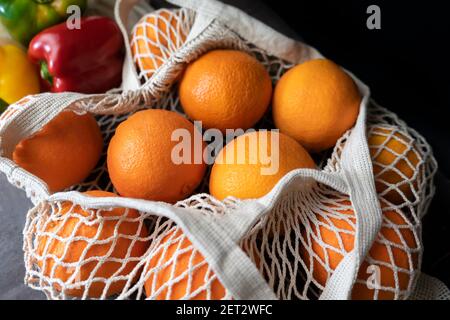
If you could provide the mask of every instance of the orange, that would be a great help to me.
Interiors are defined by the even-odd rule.
[[[372,275],[369,266],[374,265],[380,269],[380,284],[384,287],[395,288],[399,291],[404,291],[408,290],[413,280],[411,273],[418,270],[419,266],[418,244],[415,237],[413,229],[402,216],[402,215],[395,211],[384,211],[384,218],[386,223],[381,229],[377,241],[387,240],[391,245],[388,245],[377,242],[373,245],[369,252],[370,257],[378,262],[374,263],[370,262],[366,259],[361,265],[357,279],[365,282],[354,284],[352,295],[353,299],[361,299],[368,300],[376,298],[380,300],[388,300],[396,298],[394,292],[386,290],[378,290],[378,297],[375,296],[375,290],[368,287],[365,281]],[[394,264],[396,268],[401,268],[401,270],[395,271],[384,264]],[[390,223],[400,227],[398,230],[386,224]],[[404,292],[399,298],[405,298]],[[391,251],[393,259],[391,259],[389,251]],[[398,283],[394,280],[397,275]],[[410,253],[411,249],[416,251]]]
[[[273,116],[276,127],[283,133],[290,135],[311,152],[319,152],[334,146],[339,138],[349,129],[353,126],[357,118],[361,97],[355,84],[351,77],[344,72],[341,68],[330,60],[322,59],[315,59],[298,65],[286,72],[280,79],[275,88],[273,100]]]
[[[196,129],[193,124],[179,114],[172,111],[153,109],[137,112],[119,125],[109,145],[107,155],[107,165],[111,181],[120,195],[128,197],[169,202],[173,203],[190,195],[200,183],[206,170],[206,165],[203,160],[203,154],[204,145],[202,140],[197,146],[194,137]],[[190,154],[184,163],[177,163],[171,153],[178,155],[177,147],[184,142],[188,145],[185,151]],[[172,141],[172,134],[181,131],[188,135],[187,140]]]
[[[369,148],[371,153],[377,193],[394,204],[401,204],[407,201],[414,201],[414,195],[413,190],[417,188],[418,173],[420,169],[420,155],[412,139],[404,134],[394,127],[387,127],[375,126],[370,129],[368,139]],[[389,189],[389,185],[399,185]]]
[[[139,261],[133,260],[127,262],[116,259],[126,259],[127,255],[132,258],[141,257],[146,251],[149,245],[148,241],[141,240],[149,235],[146,228],[139,220],[139,213],[135,210],[120,208],[115,208],[111,210],[92,210],[86,211],[79,206],[69,202],[64,202],[61,207],[42,231],[46,233],[37,236],[37,254],[44,259],[37,261],[43,275],[52,279],[56,289],[61,290],[61,286],[55,281],[61,281],[67,286],[74,285],[64,290],[65,294],[75,297],[82,297],[85,291],[88,290],[87,297],[99,298],[106,291],[105,297],[120,293],[126,285],[128,279],[115,280],[106,290],[105,281],[113,277],[128,276],[136,267]],[[100,191],[89,191],[84,194],[94,197],[114,197],[112,193]],[[91,281],[91,285],[83,284],[75,286],[78,282]],[[80,239],[68,241],[73,237],[83,237],[89,240]],[[141,237],[132,244],[130,237]],[[100,240],[107,242],[101,243],[94,243]],[[61,240],[55,238],[61,236]],[[139,271],[135,277],[139,277]],[[64,263],[69,265],[63,267]]]
[[[177,10],[159,9],[143,17],[135,26],[132,33],[131,42],[131,47],[133,59],[138,68],[146,75],[147,79],[151,77],[154,73],[170,56],[173,52],[183,44],[186,39],[188,32],[182,25],[182,11],[178,9]]]
[[[341,261],[343,257],[342,252],[349,252],[353,249],[354,241],[354,235],[346,232],[354,232],[353,224],[355,223],[354,212],[350,209],[337,210],[334,205],[324,204],[337,211],[338,215],[343,215],[339,218],[332,216],[327,216],[327,218],[319,214],[316,215],[317,220],[316,224],[311,223],[312,230],[308,231],[311,235],[315,235],[315,238],[311,238],[311,242],[310,247],[301,246],[300,254],[307,267],[310,263],[310,256],[308,249],[313,251],[318,257],[314,257],[312,269],[314,279],[324,287],[330,275],[323,264],[328,265],[331,270],[335,270],[338,265]],[[307,233],[304,231],[302,236],[308,244]],[[349,201],[345,201],[341,203],[344,207],[349,205]],[[337,232],[332,228],[338,228],[340,232]],[[331,247],[328,248],[324,247],[324,244]],[[326,262],[326,255],[328,258],[328,262]],[[342,240],[342,246],[339,244]],[[316,225],[319,225],[318,230]],[[317,240],[317,237],[322,240]]]
[[[217,156],[211,172],[210,181],[210,194],[221,200],[229,196],[237,197],[241,199],[258,198],[268,193],[284,175],[295,169],[302,168],[315,168],[315,163],[305,149],[293,139],[286,135],[277,132],[265,131],[255,131],[240,136],[233,140],[224,147]]]
[[[46,182],[51,192],[60,191],[83,181],[95,167],[100,157],[103,145],[103,141],[101,132],[96,121],[92,115],[88,114],[80,116],[70,111],[63,111],[46,125],[38,132],[32,136],[20,142],[16,147],[13,153],[13,160],[21,167]]]
[[[223,132],[227,129],[248,129],[261,119],[267,109],[271,99],[272,87],[270,76],[262,64],[253,57],[246,53],[234,50],[215,50],[207,53],[189,65],[184,74],[179,87],[180,102],[185,112],[191,119],[202,121],[202,125],[207,128],[217,128]]]
[[[381,286],[395,289],[397,291],[403,291],[407,290],[412,280],[410,273],[418,269],[418,254],[412,251],[418,248],[413,228],[399,212],[383,210],[383,223],[376,240],[369,251],[369,255],[374,261],[369,262],[367,258],[361,265],[357,279],[365,282],[355,284],[352,293],[352,299],[394,299],[394,292],[384,289],[378,289],[378,294],[375,298],[375,290],[368,287],[365,281],[371,276],[369,265],[379,268],[380,282]],[[333,214],[326,212],[316,215],[317,221],[311,225],[310,247],[301,246],[300,255],[314,278],[321,286],[325,286],[331,274],[337,267],[342,260],[345,254],[353,250],[354,244],[354,227],[356,220],[354,213],[350,206],[350,201],[345,200],[340,203],[347,208],[340,209],[328,204],[322,204],[332,209]],[[303,231],[303,237],[308,244],[307,231]],[[314,256],[310,256],[309,250],[313,250]],[[397,275],[398,283],[394,280]],[[401,268],[395,272],[394,268]],[[408,258],[411,251],[411,260]],[[389,252],[392,252],[392,260]],[[328,271],[325,265],[332,271]],[[395,265],[390,267],[385,265]]]
[[[157,251],[145,268],[151,272],[144,285],[146,295],[158,300],[177,300],[181,299],[198,300],[218,300],[225,297],[226,290],[217,278],[213,279],[214,273],[205,261],[201,253],[193,249],[192,244],[180,229],[169,231],[162,239]],[[210,286],[202,288],[208,284]]]

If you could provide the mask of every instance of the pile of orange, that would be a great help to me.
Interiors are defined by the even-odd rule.
[[[107,168],[113,186],[120,196],[173,203],[184,199],[193,193],[205,177],[207,165],[205,155],[207,148],[204,142],[198,143],[194,138],[203,134],[192,121],[200,121],[204,129],[216,129],[225,135],[233,130],[255,128],[263,117],[272,115],[279,132],[256,130],[234,138],[216,155],[209,180],[210,194],[221,200],[228,197],[243,199],[259,198],[269,193],[286,174],[297,169],[315,169],[316,165],[310,154],[332,148],[341,136],[354,125],[358,116],[361,96],[353,79],[342,69],[330,60],[318,59],[307,61],[288,70],[274,86],[266,67],[249,53],[235,50],[211,50],[188,65],[178,84],[180,102],[187,118],[173,111],[150,109],[137,112],[119,125],[107,148]],[[38,240],[39,267],[46,276],[55,279],[54,285],[60,289],[59,282],[69,282],[75,274],[81,282],[95,275],[103,280],[95,281],[88,287],[65,288],[65,294],[79,296],[86,292],[89,297],[109,296],[120,292],[128,282],[134,281],[142,270],[136,271],[136,262],[129,262],[119,273],[120,263],[114,262],[128,254],[134,257],[143,256],[150,244],[143,240],[134,244],[131,250],[128,235],[144,239],[149,232],[137,222],[122,223],[118,232],[126,237],[114,238],[115,219],[106,219],[100,229],[98,223],[87,223],[92,214],[71,203],[64,203],[58,215],[70,217],[50,223],[44,231],[62,238],[79,235],[92,240],[112,239],[112,242],[88,247],[88,241],[74,241],[70,243],[43,235]],[[14,161],[47,183],[51,192],[60,191],[83,181],[97,164],[103,147],[103,140],[97,123],[91,115],[77,115],[68,111],[62,113],[33,136],[19,143],[13,154]],[[164,286],[169,280],[185,273],[191,263],[201,264],[205,259],[193,249],[179,256],[179,251],[192,245],[178,230],[160,236],[161,249],[148,262],[144,271],[150,273],[145,285],[146,295],[175,299],[190,296],[186,289],[195,290],[209,282],[207,291],[200,290],[192,299],[222,298],[226,291],[205,263],[191,274],[191,279],[184,278],[168,289]],[[374,163],[377,190],[387,203],[398,204],[405,200],[413,201],[421,159],[410,137],[393,127],[378,127],[369,131],[369,144]],[[180,47],[188,35],[180,29],[179,11],[159,10],[145,17],[134,29],[132,47],[136,65],[150,78],[168,57],[166,51],[174,51]],[[346,253],[353,249],[354,237],[347,234],[328,232],[327,225],[354,232],[351,225],[334,218],[324,220],[318,215],[321,226],[311,232],[322,239],[321,243],[312,241],[310,250],[301,249],[299,253],[305,261],[313,260],[311,271],[316,282],[323,286],[344,256],[331,249],[342,242]],[[384,216],[385,223],[379,234],[393,244],[393,261],[388,259],[386,243],[376,242],[368,254],[377,260],[407,269],[417,268],[418,262],[407,261],[403,247],[415,248],[418,244],[411,230],[406,228],[401,242],[390,226],[406,226],[408,222],[399,212],[386,210]],[[404,291],[411,279],[407,276],[394,275],[391,270],[382,270],[382,283],[391,287],[399,276],[397,286]],[[97,218],[118,217],[126,213],[124,207],[109,211],[94,211]],[[357,284],[352,295],[356,298],[373,298],[373,292]],[[135,272],[133,279],[118,281],[106,287],[104,279]],[[79,262],[79,266],[72,270],[62,266],[56,259],[71,264]],[[138,218],[137,211],[127,210],[127,218]],[[89,196],[113,196],[103,192],[90,192]],[[380,292],[380,298],[393,298],[389,292]],[[339,212],[344,216],[355,216],[352,210]],[[328,270],[321,264],[328,256]],[[97,257],[88,263],[82,262],[89,257]]]
[[[211,195],[221,199],[231,196],[243,199],[260,197],[268,193],[286,173],[298,168],[315,168],[314,162],[307,152],[319,152],[334,146],[339,138],[355,124],[358,115],[361,96],[352,78],[336,64],[326,59],[311,60],[296,66],[284,74],[273,89],[271,78],[265,66],[250,54],[241,51],[220,49],[209,51],[188,65],[179,82],[178,89],[181,106],[190,120],[200,122],[203,128],[220,130],[224,135],[255,127],[264,116],[272,114],[276,126],[280,131],[276,146],[256,144],[268,155],[277,152],[278,164],[276,174],[261,174],[261,169],[268,165],[262,157],[256,156],[249,146],[236,146],[245,138],[239,137],[228,144],[222,153],[233,148],[244,156],[244,161],[229,156],[221,163],[214,163],[209,183]],[[151,190],[159,187],[159,183],[148,184],[149,179],[157,182],[152,172],[176,172],[178,178],[170,178],[175,190],[182,183],[180,170],[187,172],[192,166],[181,165],[177,170],[170,161],[156,164],[152,149],[165,150],[165,146],[154,146],[145,139],[139,140],[133,126],[124,123],[119,128],[108,151],[108,164],[112,182],[120,194],[154,200],[175,201],[181,199],[194,190],[196,183],[189,183],[185,193],[181,192],[179,197],[161,195],[159,190]],[[181,20],[178,11],[159,10],[146,16],[135,26],[131,41],[136,65],[139,70],[153,73],[161,65],[155,62],[155,56],[164,61],[166,57],[163,49],[171,47],[172,52],[180,48],[179,39],[184,39],[186,34],[173,32],[180,29]],[[164,120],[158,121],[147,133],[158,132],[166,136]],[[124,159],[133,155],[138,160],[139,168],[131,165]],[[172,141],[159,139],[158,143],[173,147]],[[261,139],[267,134],[262,131],[250,135]],[[149,164],[141,166],[145,161],[141,158],[148,155]],[[125,137],[130,143],[125,143],[121,137]],[[171,190],[172,186],[167,185],[166,190]]]

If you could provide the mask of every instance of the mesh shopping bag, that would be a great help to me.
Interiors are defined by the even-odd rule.
[[[9,107],[0,119],[0,169],[12,183],[26,191],[35,206],[28,212],[24,233],[24,247],[27,284],[53,299],[88,298],[113,299],[366,299],[448,298],[449,294],[443,288],[432,290],[437,282],[426,281],[420,272],[422,254],[421,219],[426,212],[434,192],[432,180],[437,167],[430,147],[423,137],[388,110],[377,105],[370,97],[370,89],[351,74],[363,97],[356,125],[340,138],[333,150],[324,153],[319,169],[301,169],[290,172],[264,197],[252,200],[228,199],[219,201],[208,194],[208,174],[194,196],[173,205],[103,194],[92,196],[92,190],[114,191],[106,169],[106,152],[87,180],[63,192],[51,194],[44,182],[16,165],[11,159],[14,148],[20,141],[36,132],[63,110],[95,114],[102,131],[106,147],[118,124],[138,110],[145,108],[163,108],[183,113],[174,84],[188,63],[209,50],[223,47],[242,50],[256,57],[268,70],[274,83],[293,65],[323,56],[312,47],[287,38],[237,9],[217,1],[195,0],[169,1],[181,8],[155,12],[138,1],[121,1],[115,3],[114,12],[125,39],[127,55],[124,65],[122,88],[104,94],[86,95],[73,93],[45,94],[28,97]],[[268,115],[259,125],[263,129],[274,126]],[[130,13],[145,23],[133,28],[136,18],[129,21]],[[130,43],[129,32],[137,34]]]

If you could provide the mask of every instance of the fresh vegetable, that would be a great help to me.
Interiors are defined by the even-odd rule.
[[[28,59],[25,51],[14,44],[8,42],[3,44],[0,42],[0,113],[10,104],[12,104],[26,95],[39,93],[40,89],[38,73],[31,62]]]
[[[123,39],[119,28],[114,21],[106,17],[88,17],[81,19],[80,29],[69,29],[65,23],[60,24],[47,29],[36,35],[31,42],[28,53],[31,60],[40,66],[41,77],[45,86],[53,92],[63,92],[100,93],[119,86],[121,82],[123,59]]]
[[[423,162],[418,147],[412,138],[407,136],[407,132],[403,132],[394,126],[370,126],[368,134],[368,143],[370,152],[372,159],[372,163],[377,193],[382,197],[392,203],[397,205],[401,205],[407,201],[414,202],[417,196],[414,190],[418,190],[418,186],[422,178]]]
[[[177,147],[178,143],[172,139],[173,133],[183,131],[193,136],[200,133],[191,122],[179,114],[173,111],[151,109],[135,113],[117,127],[108,147],[107,156],[107,164],[109,176],[116,191],[121,195],[127,197],[158,201],[162,201],[174,203],[185,198],[194,192],[196,187],[200,185],[206,171],[206,163],[201,159],[179,163],[172,159],[173,154]],[[202,154],[207,145],[202,144],[197,147],[195,141],[190,141],[186,148],[190,154]]]
[[[315,153],[334,147],[338,139],[348,130],[353,127],[358,117],[361,98],[358,88],[352,78],[338,65],[328,59],[313,59],[295,66],[286,72],[276,84],[272,101],[272,114],[275,125],[280,131],[294,138],[310,152]]]
[[[368,256],[361,262],[357,280],[353,287],[352,294],[352,300],[386,300],[401,299],[411,286],[419,269],[418,255],[419,245],[414,222],[408,220],[408,215],[397,209],[390,209],[388,204],[381,202],[382,214],[382,224],[378,234],[369,251]],[[324,287],[329,279],[346,255],[354,249],[355,243],[355,231],[356,217],[350,199],[344,195],[339,195],[334,198],[330,197],[319,201],[311,215],[305,215],[305,225],[310,227],[303,229],[301,237],[308,244],[298,246],[301,259],[306,269],[307,274],[311,274],[316,283]],[[370,267],[377,269],[376,277],[372,278],[374,274]]]
[[[143,272],[150,271],[144,283],[144,287],[147,298],[154,300],[219,300],[225,298],[227,293],[225,288],[215,274],[211,267],[205,260],[201,253],[197,251],[187,236],[184,235],[182,229],[174,230],[172,229],[165,234],[160,241],[159,246],[150,257]]]
[[[0,113],[2,113],[8,106],[8,105],[5,101],[0,98]]]
[[[179,48],[184,44],[189,32],[185,25],[184,21],[185,14],[183,9],[167,9],[163,8],[150,13],[144,16],[134,27],[131,36],[131,41],[130,45],[133,59],[137,67],[144,76],[145,80],[150,79],[158,68],[169,59],[173,52]]]
[[[51,26],[59,23],[67,19],[68,15],[67,8],[72,5],[77,5],[83,12],[87,5],[87,0],[0,0],[0,21],[8,30],[14,39],[25,45],[27,45],[34,35]]]
[[[182,77],[179,87],[180,102],[186,115],[193,121],[202,121],[202,125],[207,128],[216,128],[225,133],[227,129],[248,129],[252,127],[261,119],[268,109],[272,94],[272,84],[270,76],[265,67],[255,58],[247,53],[237,50],[213,50],[205,54],[188,65]]]
[[[86,179],[95,167],[101,155],[103,144],[103,138],[99,127],[94,117],[90,114],[79,115],[70,111],[65,111],[60,113],[37,132],[31,136],[20,141],[16,146],[12,157],[15,163],[32,174],[38,177],[47,184],[50,192],[57,192],[79,183]]]
[[[37,264],[44,276],[51,279],[52,286],[55,291],[63,291],[66,296],[81,298],[86,292],[88,298],[108,297],[120,293],[138,279],[140,274],[139,258],[145,255],[150,242],[143,239],[149,235],[146,226],[141,224],[139,211],[118,207],[111,210],[86,210],[72,202],[66,201],[59,207],[55,217],[43,226],[42,235],[37,238],[37,253],[44,259],[37,259]],[[114,193],[96,190],[84,192],[84,195],[91,197],[116,197]],[[84,239],[82,240],[67,240],[71,237]],[[134,242],[130,238],[140,238]],[[77,268],[72,267],[76,262]],[[74,268],[76,273],[74,278]]]
[[[316,167],[314,161],[306,150],[292,138],[284,134],[276,132],[270,132],[264,130],[249,132],[236,138],[230,142],[221,150],[217,156],[210,175],[209,186],[210,193],[217,199],[222,200],[229,196],[231,196],[241,199],[249,199],[262,197],[273,189],[278,182],[288,173],[293,170],[301,168],[310,168],[312,169]],[[255,145],[251,144],[255,141]],[[266,161],[270,158],[270,162]]]

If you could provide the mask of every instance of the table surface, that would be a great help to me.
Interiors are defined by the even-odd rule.
[[[32,204],[27,198],[24,192],[9,184],[5,176],[0,173],[0,215],[1,219],[0,228],[0,287],[0,299],[45,299],[45,295],[38,291],[28,288],[24,283],[24,277],[25,273],[23,252],[22,247],[23,242],[22,237],[22,233],[25,222],[26,212],[31,208]]]

